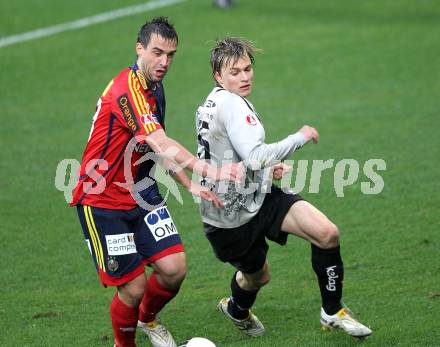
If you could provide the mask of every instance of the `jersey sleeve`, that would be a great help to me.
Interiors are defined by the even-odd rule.
[[[261,169],[275,164],[285,159],[297,149],[303,146],[306,142],[304,136],[300,133],[293,134],[278,142],[269,144],[265,144],[265,134],[264,129],[258,118],[253,108],[245,99],[238,96],[234,96],[226,99],[222,107],[225,114],[225,125],[228,136],[235,150],[242,159],[246,161],[257,169]]]
[[[123,83],[121,88],[115,88],[114,93],[112,97],[114,101],[113,106],[114,113],[125,127],[126,127],[131,131],[134,136],[141,135],[148,135],[157,130],[162,128],[158,120],[155,115],[155,102],[153,96],[151,96],[152,100],[148,100],[142,91],[141,86],[134,73],[130,70],[127,76],[127,80]]]

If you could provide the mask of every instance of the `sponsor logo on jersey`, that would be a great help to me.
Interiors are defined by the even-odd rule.
[[[204,104],[203,103],[202,107],[212,108],[216,106],[216,103],[214,101],[210,100],[206,100]]]
[[[127,124],[133,133],[136,133],[139,129],[139,125],[136,120],[136,117],[131,104],[130,102],[127,94],[122,94],[117,100],[120,108],[123,114]]]
[[[145,125],[152,124],[159,124],[159,123],[155,115],[153,114],[143,114],[140,118],[141,122]]]
[[[138,153],[146,153],[150,152],[151,149],[147,143],[137,143],[134,149],[135,152]]]
[[[146,134],[149,134],[157,129],[157,127],[159,124],[156,118],[152,113],[147,113],[149,114],[143,114],[140,118],[141,123],[143,126],[145,130]]]
[[[154,210],[146,215],[144,219],[150,230],[155,240],[159,241],[167,237],[178,234],[177,229],[168,211],[167,207],[162,207]]]
[[[257,120],[255,116],[251,114],[250,114],[246,116],[246,121],[249,125],[253,126],[257,125]]]
[[[124,255],[135,253],[137,252],[136,247],[134,240],[133,233],[123,233],[125,234],[105,235],[106,241],[107,250],[109,256]]]
[[[144,90],[148,89],[148,86],[145,78],[142,72],[138,69],[137,71],[136,69],[136,74],[141,84],[144,89]]]

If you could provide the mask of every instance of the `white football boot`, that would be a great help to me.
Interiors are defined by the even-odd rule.
[[[331,330],[337,328],[344,330],[348,335],[358,338],[364,338],[372,334],[372,330],[362,324],[353,317],[351,312],[347,308],[343,308],[339,310],[336,314],[332,315],[327,315],[322,307],[321,310],[321,316],[320,321],[322,325],[322,330]]]
[[[160,321],[155,320],[155,321],[147,323],[142,322],[138,320],[138,327],[148,336],[153,347],[178,347],[174,340],[171,334],[164,325],[159,322]]]
[[[219,311],[229,318],[240,331],[247,335],[254,337],[261,336],[265,334],[265,329],[263,325],[259,319],[249,309],[249,316],[245,319],[242,320],[236,319],[230,315],[227,309],[230,298],[224,298],[220,300],[220,301],[217,307]]]

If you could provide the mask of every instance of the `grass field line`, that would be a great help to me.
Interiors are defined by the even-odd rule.
[[[115,19],[132,15],[147,11],[169,6],[174,4],[186,1],[187,0],[160,0],[131,6],[110,11],[84,18],[44,28],[34,30],[20,34],[8,36],[0,39],[0,48],[22,42],[33,40],[63,32],[82,28],[96,24],[110,21]]]

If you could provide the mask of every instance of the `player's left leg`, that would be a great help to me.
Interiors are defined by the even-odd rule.
[[[285,232],[297,235],[311,242],[312,256],[312,266],[317,276],[321,294],[322,301],[321,322],[325,327],[340,327],[350,335],[360,337],[367,336],[372,333],[370,329],[353,319],[349,311],[344,308],[341,303],[343,286],[344,272],[342,259],[340,254],[339,239],[339,230],[322,212],[306,201],[298,201],[291,206],[282,223],[281,230]]]
[[[149,204],[155,203],[158,207],[147,211],[138,207],[139,217],[134,227],[136,231],[135,240],[137,251],[153,269],[146,283],[142,299],[139,308],[138,326],[149,338],[154,347],[175,347],[176,343],[169,332],[156,316],[177,294],[186,273],[186,258],[184,252],[184,248],[177,229],[168,210],[167,206],[162,204],[162,200],[159,195],[156,199],[152,199]]]
[[[297,202],[291,206],[282,223],[281,230],[301,237],[311,242],[312,252],[312,266],[318,278],[322,299],[323,308],[327,313],[332,315],[339,311],[342,307],[341,302],[344,271],[340,253],[339,240],[339,232],[336,226],[321,212],[308,202],[303,200]]]
[[[153,263],[151,265],[154,271],[149,276],[142,301],[140,307],[140,311],[139,320],[144,323],[153,322],[158,314],[166,304],[176,296],[185,277],[186,273],[186,258],[185,253],[180,252],[171,254],[157,260]]]
[[[175,347],[176,344],[171,334],[161,322],[157,319],[157,315],[163,308],[167,304],[176,296],[185,277],[186,273],[186,258],[184,252],[170,254],[157,260],[151,264],[154,270],[149,276],[142,301],[139,307],[139,319],[138,326],[143,332],[147,334],[154,347]]]

